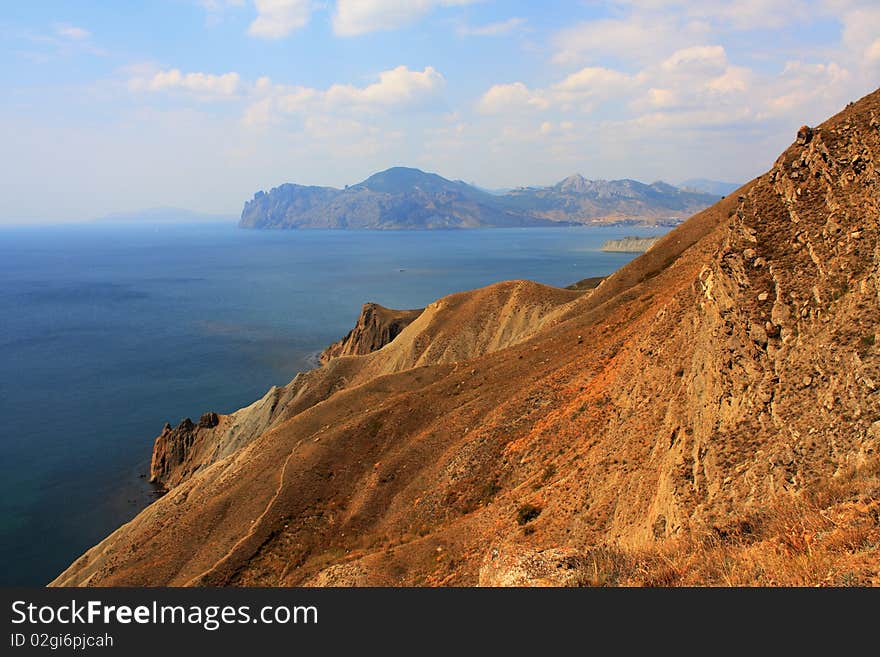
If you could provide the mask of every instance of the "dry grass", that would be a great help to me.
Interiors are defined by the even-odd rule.
[[[715,529],[701,535],[668,540],[651,549],[633,551],[607,547],[592,550],[581,558],[581,584],[588,586],[880,586],[880,458],[803,492],[798,498],[782,502],[731,527]]]

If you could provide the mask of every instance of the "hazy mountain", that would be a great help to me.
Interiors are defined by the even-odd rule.
[[[421,229],[568,225],[574,223],[605,223],[625,221],[651,224],[676,222],[716,201],[718,196],[685,191],[661,182],[648,185],[633,180],[593,181],[574,174],[552,187],[519,188],[503,193],[494,193],[460,181],[451,181],[436,174],[405,167],[394,167],[371,176],[362,182],[343,189],[285,184],[266,192],[260,191],[244,206],[240,223],[242,227],[265,228],[298,228]]]
[[[135,211],[112,213],[93,220],[97,222],[128,223],[193,223],[202,222],[206,223],[235,222],[235,215],[210,214],[174,207],[156,207]]]
[[[650,224],[675,223],[719,200],[716,195],[685,191],[660,181],[648,185],[631,179],[615,180],[589,180],[578,174],[573,174],[551,187],[535,188],[519,188],[499,197],[500,202],[511,208],[523,213],[557,221],[574,221],[580,223],[610,223],[626,221]]]
[[[266,192],[259,192],[245,205],[239,224],[244,227],[266,228],[417,229],[532,226],[553,225],[550,221],[509,210],[501,206],[492,195],[459,181],[451,181],[437,175],[410,168],[396,167],[374,174],[362,182],[342,189],[285,184]]]
[[[740,187],[742,183],[735,183],[719,181],[701,178],[695,178],[682,181],[679,186],[682,190],[694,192],[712,194],[720,196],[726,196]]]

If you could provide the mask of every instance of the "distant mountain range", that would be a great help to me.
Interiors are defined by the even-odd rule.
[[[590,180],[575,174],[550,187],[524,187],[501,193],[492,193],[461,181],[453,181],[414,168],[396,167],[375,174],[360,183],[342,188],[284,184],[267,192],[261,191],[245,204],[239,226],[251,228],[413,229],[545,226],[584,224],[632,223],[649,225],[674,224],[717,201],[719,194],[683,190],[662,182],[647,184],[632,180]]]
[[[739,188],[743,184],[737,183],[725,182],[701,178],[695,178],[681,182],[679,188],[688,191],[717,195],[718,196],[725,196]]]
[[[155,207],[136,211],[112,213],[95,219],[96,222],[119,223],[140,223],[147,224],[154,223],[158,224],[175,223],[197,223],[232,222],[236,219],[234,215],[225,215],[204,213],[176,207]]]

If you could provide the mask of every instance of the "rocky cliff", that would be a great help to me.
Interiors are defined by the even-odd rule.
[[[355,327],[346,336],[323,351],[320,356],[320,363],[325,364],[332,358],[341,356],[364,355],[380,349],[391,342],[407,326],[422,313],[423,309],[398,311],[385,308],[378,304],[368,303],[363,306]]]
[[[653,246],[659,239],[659,237],[625,237],[625,238],[614,240],[609,240],[603,243],[602,250],[608,252],[620,252],[643,253]]]
[[[167,422],[160,435],[155,439],[150,469],[150,482],[165,487],[176,484],[180,480],[187,477],[192,473],[185,468],[187,463],[191,463],[195,445],[202,442],[215,443],[214,435],[221,420],[216,413],[209,412],[202,415],[197,425],[190,418],[186,418],[174,429]]]
[[[880,356],[877,339],[880,310],[880,92],[875,92],[814,129],[805,127],[768,172],[679,226],[622,269],[586,290],[560,290],[518,280],[448,297],[431,304],[383,348],[364,355],[341,355],[270,394],[231,422],[220,417],[205,459],[163,497],[77,560],[55,580],[54,585],[285,585],[880,584]],[[249,422],[248,440],[224,442],[228,425]],[[186,446],[193,431],[185,426],[170,443]],[[166,450],[171,463],[179,460],[177,447]]]

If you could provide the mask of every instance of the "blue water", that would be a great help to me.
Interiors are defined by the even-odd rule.
[[[553,285],[566,285],[585,277],[609,274],[633,256],[598,251],[603,240],[632,235],[658,234],[657,230],[621,227],[408,232],[317,231],[245,231],[229,225],[83,226],[0,227],[0,483],[0,585],[42,585],[53,578],[81,553],[130,518],[153,499],[145,479],[153,440],[163,425],[210,410],[228,413],[258,398],[273,384],[285,384],[300,370],[310,368],[315,353],[348,331],[366,300],[395,308],[418,308],[446,294],[513,278],[526,278]]]

